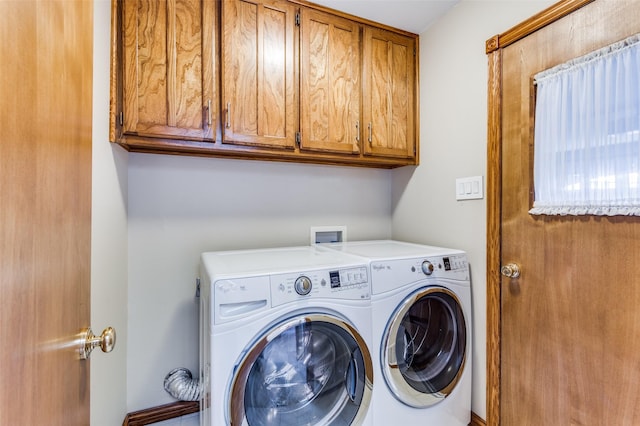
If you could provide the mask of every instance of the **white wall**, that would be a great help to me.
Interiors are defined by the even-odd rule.
[[[389,238],[391,234],[391,171],[385,170],[253,161],[141,154],[129,154],[129,199],[128,206],[129,264],[127,390],[128,412],[174,401],[163,389],[164,377],[172,368],[185,367],[198,374],[198,305],[194,294],[200,253],[205,251],[309,244],[309,227],[321,225],[346,225],[349,239]]]
[[[127,192],[127,152],[108,142],[109,93],[109,66],[110,2],[106,0],[95,0],[94,5],[93,146],[92,165],[92,238],[91,289],[91,327],[95,334],[100,333],[109,325],[116,329],[116,345],[112,353],[105,354],[98,350],[93,351],[91,358],[91,420],[91,426],[112,426],[122,424],[126,412],[127,336],[127,214],[126,210]]]
[[[397,169],[392,172],[392,208],[393,238],[457,248],[467,251],[471,269],[473,308],[473,412],[486,419],[486,200],[455,201],[455,178],[480,175],[486,178],[487,120],[487,86],[488,70],[485,41],[495,35],[504,32],[555,2],[546,0],[511,0],[507,1],[463,0],[420,36],[420,141],[421,163],[419,167]]]

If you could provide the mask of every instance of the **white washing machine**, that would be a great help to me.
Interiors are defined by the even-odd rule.
[[[340,243],[323,246],[345,253],[361,256],[369,260],[372,290],[372,311],[374,372],[377,376],[372,399],[373,425],[402,425],[467,426],[471,419],[471,297],[469,267],[464,251],[385,240]]]
[[[373,366],[369,346],[371,342],[371,290],[367,264],[364,259],[307,246],[287,248],[203,253],[201,257],[200,378],[203,385],[200,422],[202,426],[246,425],[251,426],[278,426],[372,425],[369,413],[373,382]]]

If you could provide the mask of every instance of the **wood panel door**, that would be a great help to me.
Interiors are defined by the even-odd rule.
[[[93,1],[0,1],[0,173],[0,425],[89,425],[89,362],[78,360],[79,331],[90,323],[90,255],[92,127]]]
[[[536,73],[640,32],[640,2],[633,0],[599,0],[592,3],[572,1],[562,2],[511,31],[491,41],[497,49],[490,56],[490,130],[489,167],[495,171],[489,179],[492,197],[489,201],[488,297],[489,319],[488,424],[517,425],[640,425],[640,309],[640,219],[631,217],[562,216],[533,216],[528,213],[533,199],[533,128],[535,93],[532,78]],[[519,278],[498,277],[499,267],[512,262],[522,266]],[[525,36],[521,35],[537,24],[540,29]],[[539,25],[546,15],[556,17],[544,25]],[[565,16],[569,6],[576,10]]]
[[[360,25],[353,21],[311,9],[301,8],[300,41],[301,46],[300,65],[300,77],[301,94],[300,99],[301,149],[350,153],[359,153],[360,129],[360,103],[361,91],[360,84],[361,62],[360,37]]]
[[[415,120],[416,106],[416,39],[376,28],[364,26],[363,55],[363,131],[365,154],[409,158],[416,156],[416,124]]]
[[[195,140],[214,141],[216,132],[216,120],[218,116],[218,103],[216,95],[215,60],[215,12],[216,2],[197,0],[158,1],[154,0],[128,0],[122,2],[123,40],[123,133],[130,135]]]
[[[222,0],[222,102],[223,114],[222,127],[224,143],[241,144],[294,149],[297,114],[294,93],[294,46],[295,8],[293,4],[283,0]]]

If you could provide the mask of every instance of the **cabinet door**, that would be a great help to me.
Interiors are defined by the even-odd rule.
[[[123,133],[134,135],[165,138],[201,140],[213,140],[215,136],[216,100],[214,78],[214,40],[215,2],[195,0],[128,0],[123,2],[124,43],[123,54],[124,112]]]
[[[416,60],[415,51],[416,43],[414,38],[366,26],[364,31],[363,64],[363,103],[364,145],[366,154],[396,157],[415,157],[416,134],[415,115],[416,108],[415,65]]]
[[[336,152],[359,153],[360,87],[361,57],[360,50],[360,26],[356,22],[310,9],[302,8],[301,13],[301,55],[300,64],[301,85],[300,108],[301,134],[301,149]]]
[[[228,143],[273,147],[294,148],[297,115],[294,100],[294,41],[295,9],[293,5],[283,0],[222,0],[222,80],[223,142]]]

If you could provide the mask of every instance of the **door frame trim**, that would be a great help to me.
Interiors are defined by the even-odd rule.
[[[500,425],[500,370],[501,348],[501,277],[500,273],[501,257],[501,205],[502,189],[501,185],[502,171],[502,49],[526,37],[536,31],[576,11],[595,0],[562,0],[503,33],[494,36],[486,41],[485,48],[488,59],[488,86],[487,157],[487,201],[486,246],[487,336],[487,375],[486,392],[487,414],[486,425]]]

